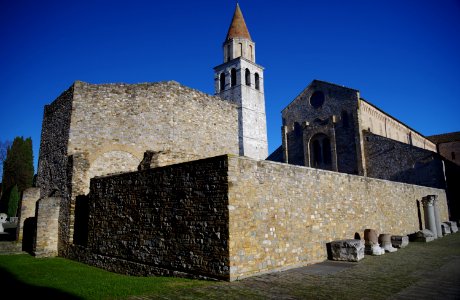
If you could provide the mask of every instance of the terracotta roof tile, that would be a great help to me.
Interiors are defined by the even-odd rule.
[[[240,8],[238,4],[237,3],[236,7],[231,24],[228,31],[226,38],[226,41],[230,40],[234,38],[244,38],[248,39],[252,41],[248,30],[242,13]]]

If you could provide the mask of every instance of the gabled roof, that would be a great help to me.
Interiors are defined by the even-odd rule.
[[[460,131],[458,132],[454,132],[436,135],[428,136],[427,138],[431,141],[436,144],[438,144],[456,141],[460,141]]]
[[[234,38],[244,38],[248,39],[252,41],[248,30],[241,10],[238,3],[237,3],[231,24],[228,31],[226,38],[226,41],[230,40]]]

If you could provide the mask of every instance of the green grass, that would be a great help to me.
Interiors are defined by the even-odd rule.
[[[139,277],[122,275],[109,272],[77,262],[60,258],[37,258],[27,255],[0,255],[0,280],[2,280],[2,286],[8,286],[8,291],[12,295],[35,291],[41,295],[48,295],[52,299],[74,298],[93,299],[114,299],[137,295],[167,295],[169,291],[178,289],[195,287],[214,284],[212,282],[169,277]]]

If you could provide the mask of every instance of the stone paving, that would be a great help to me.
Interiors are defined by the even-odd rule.
[[[447,236],[429,243],[410,243],[406,248],[380,256],[367,256],[358,263],[327,261],[313,265],[249,278],[234,282],[221,282],[203,287],[188,289],[183,289],[164,295],[137,297],[131,299],[284,299],[423,299],[460,299],[460,234]]]

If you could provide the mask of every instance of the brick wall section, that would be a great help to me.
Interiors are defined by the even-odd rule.
[[[21,203],[20,207],[21,207],[20,215],[19,216],[18,241],[22,241],[23,238],[24,222],[27,218],[31,218],[35,217],[36,206],[36,202],[40,199],[40,188],[36,188],[32,187],[25,190],[22,194]]]
[[[228,249],[227,170],[226,160],[221,157],[217,157],[172,166],[92,179],[91,186],[89,212],[89,231],[86,251],[73,250],[69,257],[114,271],[136,275],[189,273],[195,276],[205,276],[222,279],[228,279],[229,273]]]
[[[59,227],[58,223],[59,211],[61,199],[60,197],[47,197],[40,199],[37,203],[37,221],[36,242],[34,251],[36,257],[58,256],[58,231]]]
[[[308,168],[265,161],[256,161],[245,158],[229,157],[229,173],[230,279],[233,280],[261,273],[290,268],[327,259],[326,243],[338,239],[353,238],[356,231],[362,238],[365,228],[372,228],[381,233],[406,234],[419,230],[419,222],[416,201],[429,194],[436,194],[439,198],[441,217],[443,221],[448,219],[446,199],[444,190],[430,188]]]
[[[371,177],[432,187],[446,189],[442,160],[440,156],[434,152],[400,142],[364,131],[363,134],[366,160],[367,176]]]

